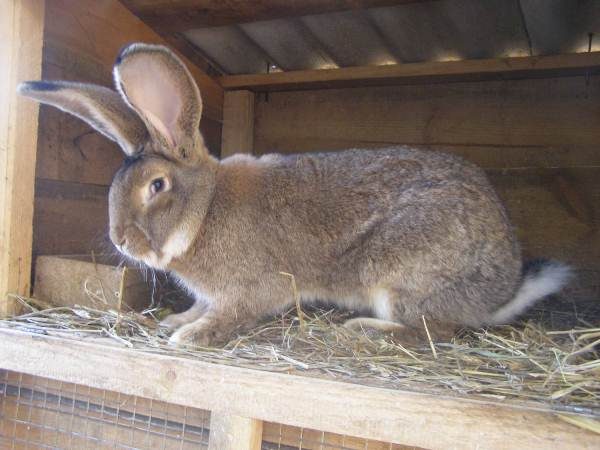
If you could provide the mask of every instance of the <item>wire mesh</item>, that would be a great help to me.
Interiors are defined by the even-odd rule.
[[[174,450],[202,449],[208,446],[210,415],[208,411],[196,409],[69,383],[65,383],[8,371],[0,370],[0,449],[113,449],[142,450],[151,449]]]
[[[263,428],[263,435],[262,450],[419,450],[415,447],[412,447],[359,438],[321,431],[273,423],[264,423]]]
[[[210,415],[207,411],[94,388],[87,386],[57,381],[4,370],[0,370],[0,449],[65,449],[186,450],[208,448]],[[414,448],[320,431],[267,422],[263,426],[262,450],[397,450]]]

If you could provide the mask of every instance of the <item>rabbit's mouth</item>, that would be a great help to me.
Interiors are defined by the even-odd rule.
[[[116,232],[111,238],[115,246],[120,253],[131,259],[149,264],[147,255],[154,254],[154,258],[150,257],[150,260],[157,259],[156,253],[150,243],[151,241],[141,228],[134,224],[130,224],[125,230],[121,237],[117,239],[118,235]]]
[[[152,268],[163,270],[166,268],[167,263],[166,259],[163,255],[159,255],[156,251],[152,250],[152,249],[140,252],[134,251],[128,246],[122,246],[116,245],[117,249],[125,256],[132,259],[143,263]]]
[[[165,270],[174,258],[178,258],[185,254],[191,246],[197,234],[185,228],[178,228],[173,231],[159,248],[157,248],[151,244],[156,241],[151,239],[145,231],[135,224],[131,224],[127,228],[120,242],[113,242],[115,246],[121,253],[127,257],[144,263],[150,267],[161,270]]]
[[[141,253],[137,259],[152,268],[160,270],[166,270],[165,258],[158,252],[152,249],[147,249],[145,252]]]

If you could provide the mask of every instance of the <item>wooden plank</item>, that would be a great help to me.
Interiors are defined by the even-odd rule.
[[[42,179],[99,185],[109,185],[114,175],[123,161],[123,154],[118,145],[94,130],[84,122],[53,107],[42,105],[40,109],[39,124],[38,157],[36,168],[36,178]]]
[[[536,404],[495,403],[479,400],[458,398],[371,387],[328,380],[210,364],[197,360],[134,351],[115,347],[3,329],[0,333],[0,367],[6,369],[124,393],[219,412],[353,436],[433,449],[452,448],[507,449],[518,441],[520,446],[531,449],[562,448],[597,448],[598,435],[578,428],[559,419],[551,412]]]
[[[224,158],[235,153],[253,153],[254,139],[254,94],[250,91],[236,91],[226,93],[224,101],[224,111],[221,153],[221,157]]]
[[[117,0],[48,0],[46,15],[47,32],[44,39],[53,43],[58,42],[75,53],[97,61],[110,73],[117,54],[124,45],[138,41],[148,43],[163,44],[167,43],[158,34],[136,17]],[[181,56],[201,90],[204,107],[204,115],[209,119],[222,120],[223,91],[217,83],[182,55]]]
[[[530,77],[546,77],[596,73],[600,68],[600,52],[544,56],[502,58],[448,61],[442,62],[438,61],[374,66],[349,67],[335,69],[277,72],[266,74],[234,75],[223,76],[217,79],[225,90],[248,89],[255,91],[277,91],[383,85],[465,81],[475,81],[499,79],[514,79]]]
[[[424,0],[304,0],[300,2],[285,0],[255,0],[239,2],[229,2],[217,0],[123,0],[124,4],[135,14],[157,31],[167,33],[209,26],[217,26],[271,19],[354,9],[359,9],[419,2]]]
[[[221,413],[213,413],[211,416],[210,425],[209,450],[260,450],[262,439],[262,421],[254,419],[237,416]]]
[[[35,255],[70,254],[89,254],[93,251],[97,253],[112,253],[114,249],[108,238],[108,188],[104,186],[99,186],[87,184],[69,183],[37,179],[36,188],[33,247]]]
[[[32,226],[34,191],[34,176],[36,153],[38,114],[38,107],[36,103],[16,96],[16,85],[23,80],[39,78],[41,73],[44,15],[44,0],[1,0],[0,5],[0,58],[3,68],[0,72],[0,155],[0,252],[0,317],[13,313],[15,309],[14,303],[6,297],[8,293],[16,293],[29,296],[32,240]]]
[[[259,96],[255,106],[255,152],[262,153],[273,151],[295,151],[308,148],[301,142],[310,140],[313,145],[320,141],[343,140],[349,143],[370,141],[381,143],[471,146],[520,147],[599,146],[600,139],[600,75],[588,78],[577,77],[402,86],[284,92],[271,93],[267,101]],[[315,145],[314,151],[324,147]]]
[[[129,267],[117,266],[114,261],[106,261],[102,254],[94,257],[71,257],[49,256],[37,256],[35,268],[34,297],[57,306],[67,306],[80,305],[100,310],[106,310],[127,311],[131,310],[140,311],[149,307],[152,299],[152,287],[146,278],[143,269],[136,267]]]

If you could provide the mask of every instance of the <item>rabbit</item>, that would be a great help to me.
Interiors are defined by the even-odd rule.
[[[478,327],[511,321],[539,299],[558,291],[570,280],[570,267],[557,262],[547,262],[523,274],[520,247],[503,205],[481,169],[454,155],[402,146],[373,150],[350,149],[342,152],[296,154],[234,155],[219,161],[209,153],[199,130],[202,107],[200,92],[184,63],[165,46],[136,43],[125,47],[117,57],[113,71],[116,90],[93,85],[59,81],[36,81],[20,84],[19,93],[75,115],[120,145],[126,157],[109,190],[110,239],[121,253],[156,269],[170,272],[197,300],[190,310],[168,317],[162,324],[173,329],[170,344],[207,346],[230,339],[236,331],[251,328],[261,317],[279,312],[295,302],[291,273],[302,301],[324,300],[341,307],[371,312],[346,323],[351,329],[370,327],[401,332],[422,328],[424,320],[456,327]]]

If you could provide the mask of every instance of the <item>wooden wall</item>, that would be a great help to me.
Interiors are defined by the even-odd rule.
[[[255,110],[255,152],[302,152],[356,147],[373,148],[394,144],[405,144],[438,149],[461,155],[484,168],[507,206],[523,245],[525,257],[551,257],[574,264],[581,271],[577,288],[597,297],[600,292],[600,236],[598,229],[600,214],[600,76],[475,82],[268,93],[257,95]]]
[[[34,219],[34,254],[75,254],[113,250],[107,240],[107,193],[113,175],[122,161],[122,154],[116,144],[103,137],[81,121],[53,108],[42,106],[40,116],[38,155],[36,171],[36,193]],[[111,71],[113,62],[120,48],[128,43],[136,41],[160,43],[162,39],[135,17],[116,0],[47,0],[44,37],[43,74],[44,79],[60,79],[89,82],[112,86]],[[194,76],[201,87],[204,101],[204,117],[201,126],[209,148],[216,153],[220,152],[222,103],[223,94],[220,87],[200,71],[190,66]]]

